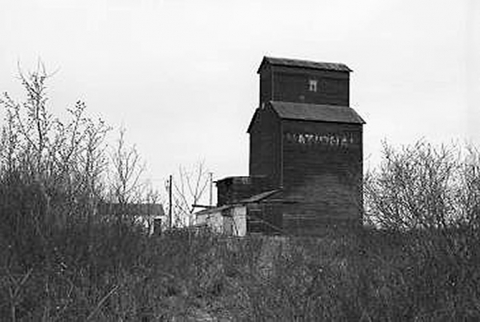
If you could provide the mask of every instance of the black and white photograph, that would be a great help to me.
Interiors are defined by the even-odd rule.
[[[125,321],[153,322],[308,321],[480,321],[480,2],[473,0],[240,0],[0,0],[0,322]]]

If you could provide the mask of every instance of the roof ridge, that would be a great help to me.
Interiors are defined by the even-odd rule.
[[[298,102],[281,101],[275,100],[270,100],[267,102],[275,104],[291,104],[307,106],[315,106],[328,107],[337,108],[341,107],[353,109],[351,106],[345,105],[325,104],[314,103]]]
[[[306,68],[312,69],[329,70],[343,72],[353,72],[346,64],[337,62],[324,62],[309,60],[302,59],[280,58],[281,57],[264,56],[260,65],[257,72],[258,74],[266,62],[272,65],[275,65],[291,67]]]
[[[282,119],[288,119],[310,121],[332,122],[339,123],[343,123],[364,124],[366,123],[356,111],[351,106],[320,104],[315,104],[291,102],[275,101],[270,101],[269,104],[278,116]]]

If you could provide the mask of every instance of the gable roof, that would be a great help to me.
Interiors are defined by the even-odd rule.
[[[317,62],[306,60],[293,59],[281,58],[270,57],[264,56],[264,57],[257,71],[258,74],[263,66],[263,65],[267,63],[271,65],[292,67],[313,69],[324,70],[336,71],[343,72],[353,72],[350,68],[344,64],[340,63],[324,62]]]
[[[304,103],[300,103],[277,101],[270,101],[265,109],[257,108],[248,126],[247,133],[250,133],[256,118],[267,109],[270,109],[277,116],[281,119],[321,122],[343,123],[358,124],[364,124],[366,123],[353,108],[347,106],[331,105],[325,105]]]
[[[342,123],[365,124],[365,121],[359,116],[355,110],[347,106],[326,105],[299,103],[272,101],[271,100],[270,105],[280,118],[285,119],[311,121],[334,122]]]

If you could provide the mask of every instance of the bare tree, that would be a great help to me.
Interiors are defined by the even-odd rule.
[[[178,174],[173,180],[173,221],[176,226],[183,226],[192,224],[194,219],[193,216],[195,209],[194,205],[197,205],[205,199],[209,182],[209,173],[203,162],[200,162],[190,168],[180,166],[178,170]]]
[[[123,126],[119,132],[119,136],[115,146],[111,155],[111,162],[112,166],[111,173],[111,193],[115,201],[121,204],[126,204],[130,202],[139,200],[144,187],[141,181],[141,177],[145,169],[145,165],[142,161],[135,145],[131,146],[127,146],[125,139],[125,134],[126,130]]]

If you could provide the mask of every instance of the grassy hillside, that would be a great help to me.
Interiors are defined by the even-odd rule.
[[[89,244],[84,242],[85,235],[79,230],[69,230],[34,259],[17,258],[8,247],[2,247],[1,261],[0,316],[7,321],[193,321],[202,319],[206,321],[316,321],[320,320],[353,321],[399,321],[412,320],[425,321],[478,319],[480,315],[480,275],[478,268],[480,257],[478,235],[472,232],[456,231],[452,239],[454,251],[449,252],[440,233],[436,239],[421,233],[396,234],[373,231],[364,231],[353,234],[338,231],[319,239],[271,237],[251,237],[236,239],[217,236],[206,232],[194,235],[186,231],[175,231],[160,237],[148,237],[125,226],[120,237],[117,232],[118,227],[98,226],[89,234],[93,241]]]

